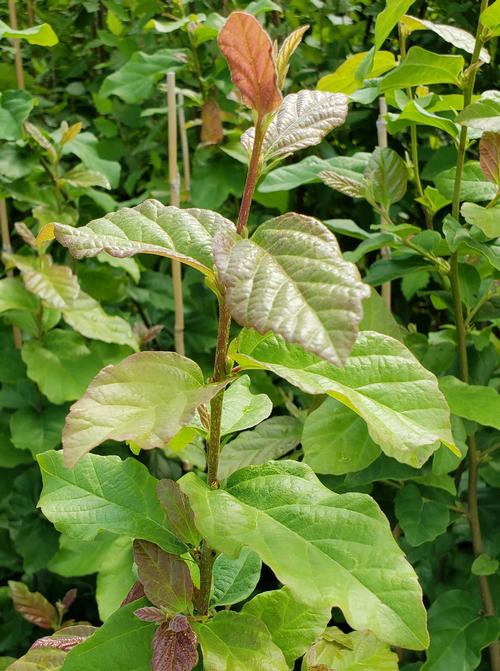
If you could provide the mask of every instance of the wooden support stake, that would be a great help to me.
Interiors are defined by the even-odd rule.
[[[17,85],[19,89],[25,89],[25,83],[20,41],[19,39],[11,39],[14,48],[15,66]],[[13,31],[17,31],[18,27],[16,9],[16,4],[15,0],[8,0],[9,14],[10,25]]]
[[[387,148],[388,146],[387,124],[385,118],[388,111],[386,100],[384,96],[379,97],[379,116],[376,123],[377,127],[378,146],[382,148]],[[382,296],[389,310],[391,309],[391,281],[382,284]],[[387,247],[383,247],[381,251],[382,257],[386,259],[390,257],[390,249]]]
[[[8,217],[6,203],[5,199],[1,198],[0,201],[0,226],[2,246],[2,252],[6,253],[10,253],[12,250],[10,237]],[[22,345],[22,338],[20,330],[17,326],[13,326],[13,334],[14,344],[17,349],[20,349]],[[8,278],[13,276],[12,271],[8,269],[7,274]]]
[[[167,79],[168,132],[168,153],[170,196],[170,204],[178,208],[180,204],[180,181],[177,160],[177,114],[176,107],[175,72],[167,72]],[[184,341],[184,317],[181,262],[172,259],[172,276],[175,312],[175,323],[174,330],[175,346],[176,352],[183,355],[185,354]]]
[[[181,143],[183,166],[184,187],[186,195],[186,200],[190,200],[191,184],[191,177],[190,162],[188,138],[186,127],[184,105],[184,97],[180,92],[178,98],[178,113],[179,131]]]

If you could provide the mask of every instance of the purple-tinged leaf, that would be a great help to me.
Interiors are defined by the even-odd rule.
[[[188,567],[184,561],[164,551],[153,543],[143,540],[134,540],[134,556],[140,580],[144,587],[145,594],[154,605],[166,608],[170,613],[191,612],[192,608],[193,585]]]
[[[484,132],[479,143],[480,157],[480,163],[481,169],[486,179],[500,187],[500,133],[492,132]]]
[[[150,606],[146,606],[134,611],[134,615],[143,621],[148,622],[155,622],[162,623],[166,621],[166,616],[164,612],[160,609],[156,607]]]
[[[78,590],[75,588],[68,590],[62,600],[62,603],[66,611],[69,609],[76,599]]]
[[[31,592],[23,583],[14,581],[9,581],[9,586],[12,599],[16,610],[28,621],[44,629],[55,629],[58,624],[58,615],[55,608],[43,595],[38,592]]]
[[[201,537],[195,526],[194,519],[194,515],[188,499],[181,491],[177,483],[172,480],[164,479],[159,482],[157,486],[157,493],[160,503],[166,514],[170,530],[181,540],[187,544],[198,547]]]
[[[179,615],[170,622],[160,625],[153,639],[152,648],[153,648],[152,667],[153,671],[191,671],[196,666],[198,659],[197,638],[185,617],[181,623]]]
[[[144,587],[140,581],[135,582],[122,602],[120,608],[134,601],[144,597],[145,595]]]
[[[97,628],[89,625],[77,625],[66,627],[56,632],[51,636],[44,637],[39,639],[32,645],[31,650],[42,648],[52,648],[68,652],[74,647],[88,638],[95,632]]]

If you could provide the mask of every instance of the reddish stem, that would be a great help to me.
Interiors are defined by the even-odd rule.
[[[260,175],[259,165],[262,146],[265,134],[264,119],[260,114],[256,123],[253,147],[240,209],[237,224],[237,232],[241,235],[247,225],[250,209],[255,188],[258,179]]]

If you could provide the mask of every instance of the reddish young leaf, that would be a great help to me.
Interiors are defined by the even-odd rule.
[[[120,605],[122,607],[128,604],[145,596],[144,588],[141,582],[137,581],[133,585],[124,599]]]
[[[191,628],[186,618],[181,616],[176,616],[170,622],[160,625],[153,639],[152,646],[153,650],[152,665],[153,671],[191,671],[196,665],[198,661],[197,639],[196,635]]]
[[[204,145],[220,144],[223,140],[223,128],[221,118],[221,111],[219,106],[215,99],[209,98],[203,105],[201,113],[202,128],[201,129],[201,140]]]
[[[484,132],[479,143],[480,155],[480,165],[483,173],[487,180],[492,182],[500,187],[500,133],[490,132]]]
[[[165,613],[161,609],[154,607],[150,606],[146,606],[134,611],[134,615],[143,621],[150,622],[156,622],[161,623],[165,622],[166,618]]]
[[[188,544],[196,547],[200,543],[201,537],[195,526],[194,519],[194,515],[188,499],[181,491],[177,483],[172,480],[165,479],[158,482],[157,489],[157,495],[162,506],[166,514],[169,528],[179,539]]]
[[[10,581],[8,583],[15,609],[28,621],[44,629],[55,629],[58,624],[58,615],[56,609],[43,595],[38,592],[31,592],[22,582]]]
[[[78,589],[75,588],[68,590],[62,600],[62,603],[66,611],[67,610],[68,610],[74,602],[77,596],[77,590]]]
[[[53,648],[68,652],[74,647],[89,638],[98,628],[88,625],[76,625],[61,629],[51,636],[41,638],[34,642],[30,649],[49,648]]]
[[[244,103],[262,116],[277,109],[281,102],[282,96],[277,84],[277,76],[276,67],[272,53],[272,44],[270,38],[257,19],[249,14],[240,11],[231,13],[219,35],[218,41],[219,47],[228,62],[233,83],[239,88]]]
[[[192,611],[193,584],[186,562],[164,551],[153,543],[143,540],[134,540],[134,556],[140,580],[144,587],[145,594],[154,605],[166,608],[170,613],[188,612]]]

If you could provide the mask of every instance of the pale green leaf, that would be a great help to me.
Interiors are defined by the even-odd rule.
[[[481,130],[500,133],[500,92],[493,90],[484,92],[480,98],[463,109],[459,114],[456,121],[461,124],[468,127]]]
[[[324,634],[312,647],[305,657],[301,671],[312,671],[324,664],[324,669],[335,669],[335,671],[398,671],[398,657],[388,646],[380,641],[369,631],[356,631],[346,634],[336,627],[330,627]]]
[[[52,47],[59,42],[58,38],[51,26],[47,23],[40,24],[23,30],[15,29],[10,28],[7,24],[0,20],[0,38],[21,39],[25,40],[30,44]]]
[[[70,154],[76,155],[82,162],[87,169],[99,172],[107,179],[112,188],[117,188],[119,183],[121,171],[121,167],[119,162],[102,157],[101,153],[102,151],[100,142],[91,132],[80,132],[64,144],[62,151],[63,156]],[[90,188],[87,192],[88,196],[95,200],[101,209],[107,209],[116,206],[116,202],[108,195]],[[60,220],[63,223],[67,223],[64,218]],[[50,221],[58,220],[57,216]]]
[[[184,547],[168,529],[166,516],[156,496],[156,479],[150,475],[145,466],[133,459],[122,460],[116,456],[87,455],[73,470],[64,467],[62,453],[51,451],[37,456],[44,484],[39,504],[44,514],[60,532],[78,541],[91,541],[101,530],[133,538],[142,538],[155,543],[167,551],[176,554],[182,553]]]
[[[253,615],[263,622],[269,630],[275,644],[283,651],[288,665],[292,667],[295,660],[304,654],[309,647],[323,632],[331,617],[331,611],[330,607],[315,608],[296,601],[286,587],[281,589],[262,593],[256,596],[244,606],[243,612]]]
[[[361,493],[337,495],[320,483],[310,468],[304,464],[292,461],[280,461],[243,469],[229,477],[224,491],[211,489],[192,473],[184,476],[178,483],[190,499],[198,528],[211,546],[231,556],[236,556],[244,546],[258,553],[297,600],[315,608],[340,607],[350,626],[358,629],[369,628],[387,642],[412,649],[425,648],[428,642],[420,588],[416,576],[392,536],[388,522],[373,499]]]
[[[248,375],[244,375],[231,384],[224,395],[221,428],[221,434],[226,435],[244,430],[252,427],[258,424],[264,420],[271,414],[273,407],[272,402],[266,394],[253,394],[250,389],[251,381]]]
[[[447,376],[439,379],[439,385],[446,398],[452,413],[459,416],[479,423],[485,426],[491,426],[500,430],[500,396],[497,390],[492,387],[477,385],[469,385],[452,376]]]
[[[361,282],[357,267],[343,260],[335,236],[319,221],[310,217],[290,213],[271,220],[260,226],[250,240],[217,236],[215,243],[215,258],[219,275],[226,288],[227,303],[233,317],[240,325],[253,327],[262,333],[273,331],[280,334],[289,342],[299,342],[306,349],[337,365],[344,363],[354,343],[361,315],[361,300],[368,295],[369,288]]]
[[[364,197],[366,185],[362,175],[357,176],[347,175],[337,170],[330,170],[332,169],[319,172],[319,178],[329,187],[345,195],[355,198],[359,198]]]
[[[357,69],[369,52],[362,52],[350,56],[332,73],[325,76],[320,79],[317,85],[318,90],[323,91],[344,93],[348,95],[358,90],[363,84],[363,80],[356,76]],[[393,53],[388,51],[377,51],[374,55],[372,66],[366,77],[368,79],[378,77],[396,66],[395,58]]]
[[[175,21],[164,22],[152,19],[147,22],[144,27],[145,30],[151,30],[153,29],[162,34],[167,34],[178,30],[184,26],[192,21],[191,15]]]
[[[474,225],[482,231],[488,239],[492,239],[500,237],[500,208],[489,208],[482,207],[473,203],[464,202],[460,210],[462,215],[469,225]]]
[[[21,90],[7,90],[0,93],[0,139],[5,140],[20,140],[23,135],[23,124],[28,117],[33,107],[33,99],[28,92]]]
[[[483,11],[480,16],[480,20],[482,25],[488,28],[491,36],[495,36],[500,34],[500,0],[495,0],[492,4]]]
[[[462,175],[460,197],[462,201],[480,202],[489,201],[494,198],[497,192],[496,186],[485,179],[478,161],[469,161],[465,163]],[[439,173],[434,179],[436,185],[442,195],[451,200],[453,196],[455,181],[456,170],[454,167]]]
[[[368,427],[361,417],[338,401],[330,398],[306,418],[301,442],[304,452],[304,461],[317,473],[339,475],[364,469],[380,455],[380,449],[369,436]]]
[[[480,554],[473,562],[471,568],[471,572],[475,575],[494,575],[498,571],[500,564],[499,560],[493,559],[487,554]]]
[[[378,50],[397,24],[401,18],[407,11],[414,1],[415,0],[386,0],[386,5],[384,9],[377,17],[375,25],[375,48]]]
[[[363,304],[363,317],[360,324],[360,331],[375,331],[392,337],[402,342],[402,330],[381,295],[372,286],[370,296],[364,299]]]
[[[241,433],[233,440],[225,445],[220,456],[219,467],[219,478],[224,479],[237,470],[245,466],[264,463],[269,460],[276,459],[283,456],[295,448],[301,440],[302,424],[300,420],[290,416],[275,416],[258,425],[254,430]]]
[[[450,515],[447,505],[441,501],[426,498],[417,486],[410,483],[398,491],[395,500],[395,513],[406,539],[410,545],[415,546],[432,541],[446,531],[450,521]]]
[[[252,669],[263,671],[288,671],[288,667],[282,652],[273,642],[270,634],[265,624],[251,615],[229,611],[221,611],[216,614],[214,618],[206,623],[193,622],[192,626],[198,637],[203,653],[203,665],[204,671],[220,671],[224,670],[239,671],[248,671]]]
[[[388,129],[391,134],[398,132],[403,128],[412,123],[438,128],[449,134],[454,140],[458,137],[459,131],[459,126],[449,119],[431,112],[423,107],[415,100],[410,100],[399,115],[391,115],[388,124]]]
[[[343,368],[337,368],[294,345],[288,345],[280,338],[274,335],[260,336],[249,329],[240,334],[238,351],[233,354],[242,366],[265,368],[284,378],[308,394],[329,394],[359,414],[367,423],[370,436],[387,455],[415,467],[421,467],[439,446],[439,440],[455,451],[451,430],[449,409],[432,373],[426,370],[403,344],[386,335],[365,331],[360,333],[351,354]]]
[[[60,182],[73,186],[86,188],[96,186],[106,189],[110,189],[111,186],[107,177],[98,171],[88,169],[80,165],[65,173]]]
[[[415,46],[410,48],[406,56],[397,67],[382,78],[379,85],[381,92],[395,89],[443,83],[459,84],[459,76],[464,66],[464,60],[462,56],[436,54],[419,47]]]
[[[50,256],[46,255],[40,257],[30,256],[23,256],[16,254],[5,254],[4,257],[9,265],[15,266],[21,271],[24,283],[28,290],[42,299],[47,306],[59,309],[64,308],[76,298],[80,290],[77,278],[69,267],[54,264]]]
[[[142,449],[151,449],[164,446],[182,427],[190,423],[198,406],[209,401],[227,382],[205,385],[202,371],[195,362],[174,352],[141,352],[128,357],[115,366],[110,366],[101,371],[90,384],[83,397],[73,405],[67,419],[63,434],[63,443],[65,462],[70,467],[77,463],[82,456],[106,440],[124,441],[129,440]]]
[[[252,594],[256,587],[260,577],[262,563],[258,555],[247,548],[243,548],[237,558],[231,558],[221,553],[215,561],[213,568],[213,577],[212,606],[231,605],[245,600]]]

